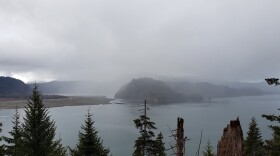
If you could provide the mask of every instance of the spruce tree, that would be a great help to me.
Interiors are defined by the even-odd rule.
[[[264,147],[264,143],[261,136],[260,129],[259,129],[255,118],[254,117],[251,119],[251,123],[249,125],[249,131],[247,132],[247,136],[245,140],[244,141],[244,152],[245,156],[261,156],[265,155]]]
[[[155,156],[166,156],[164,143],[163,140],[163,136],[161,132],[160,132],[157,137],[156,140],[156,141]]]
[[[0,145],[0,156],[4,156],[5,152],[4,147],[3,145]],[[0,134],[2,131],[2,123],[0,121]],[[2,141],[2,135],[0,138],[0,141]]]
[[[94,123],[94,121],[92,119],[92,114],[91,114],[88,109],[88,112],[86,116],[85,125],[82,125],[81,128],[83,132],[79,132],[79,140],[75,150],[71,149],[70,148],[70,152],[72,156],[107,156],[109,152],[109,149],[107,149],[101,144],[103,144],[101,139],[97,136],[98,133],[93,125]]]
[[[53,147],[55,147],[51,154],[53,156],[66,156],[67,155],[67,151],[65,147],[63,147],[63,145],[61,143],[62,139],[60,137],[58,140],[54,141],[54,143]]]
[[[272,136],[273,138],[270,140],[266,140],[266,144],[267,144],[266,148],[268,153],[267,154],[267,155],[274,156],[279,156],[280,154],[280,124],[279,126],[280,120],[280,115],[276,116],[278,115],[272,114],[274,115],[263,115],[261,116],[272,122],[275,122],[279,124],[277,125],[278,124],[270,125],[269,124],[269,128],[273,131]]]
[[[280,120],[280,115],[277,115],[274,114],[270,115],[263,115],[261,116],[272,122],[275,122],[279,124],[277,125],[278,124],[270,125],[269,124],[269,128],[273,131],[272,136],[273,138],[270,140],[266,140],[266,148],[267,152],[266,154],[270,156],[279,156],[280,154],[280,124],[279,126]],[[280,85],[279,80],[279,78],[268,78],[264,80],[270,85],[275,84],[275,86],[276,86]],[[280,110],[279,108],[278,110]]]
[[[153,138],[155,135],[153,131],[154,130],[156,129],[155,124],[154,122],[150,121],[150,119],[146,114],[147,107],[146,106],[146,99],[143,111],[144,109],[144,114],[142,115],[140,115],[140,117],[134,120],[135,125],[137,129],[139,129],[140,136],[138,138],[135,142],[134,148],[135,148],[133,155],[134,156],[139,156],[154,155],[156,151],[156,142]]]
[[[31,95],[25,108],[25,114],[24,121],[22,125],[23,145],[24,151],[26,156],[47,156],[66,155],[66,150],[62,146],[60,140],[55,140],[55,129],[56,131],[55,123],[50,117],[48,110],[43,103],[43,97],[38,89],[38,85],[35,84]]]
[[[13,127],[11,131],[9,132],[10,136],[11,137],[4,137],[4,141],[8,143],[9,144],[4,146],[6,146],[6,155],[15,156],[22,156],[24,155],[23,150],[22,134],[22,130],[20,124],[19,118],[20,118],[17,107],[16,110],[16,112],[13,118],[12,124],[13,122]]]
[[[213,149],[213,148],[210,141],[208,139],[207,144],[204,149],[206,150],[203,152],[203,156],[214,156]]]

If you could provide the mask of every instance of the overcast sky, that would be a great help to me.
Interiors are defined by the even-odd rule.
[[[82,80],[111,81],[125,77],[130,78],[144,76],[184,78],[189,77],[233,81],[257,81],[271,76],[280,77],[280,0],[274,0],[0,0],[0,75],[20,78],[25,81],[74,80]]]

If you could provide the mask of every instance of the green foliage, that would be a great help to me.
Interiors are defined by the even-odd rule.
[[[245,140],[244,141],[244,152],[245,156],[261,156],[265,155],[264,144],[264,143],[261,137],[260,129],[259,129],[255,118],[254,117],[251,119],[251,123],[249,125],[249,131],[247,132],[247,136]]]
[[[160,132],[157,137],[156,140],[156,141],[155,156],[166,156],[164,144],[163,140],[163,136],[161,132]]]
[[[274,115],[263,115],[261,116],[272,122],[275,122],[279,124],[277,125],[278,124],[270,125],[269,124],[269,128],[273,131],[272,136],[273,138],[270,140],[266,140],[267,146],[266,148],[268,152],[267,156],[268,155],[273,156],[279,156],[280,154],[280,124],[279,126],[280,120],[280,115],[277,115],[279,116],[272,114]]]
[[[135,150],[133,154],[133,156],[139,156],[150,155],[154,155],[155,151],[156,141],[152,139],[155,135],[153,131],[152,130],[156,129],[155,124],[154,122],[150,121],[150,118],[144,115],[141,115],[139,118],[134,120],[135,125],[138,130],[139,128],[140,136],[136,141],[134,146]]]
[[[22,125],[23,144],[24,152],[26,156],[48,156],[66,155],[66,151],[61,144],[61,140],[55,140],[55,129],[56,131],[55,123],[50,117],[48,110],[44,105],[42,96],[38,89],[38,85],[35,84],[33,89],[32,94],[28,101],[27,105],[25,108],[25,112],[26,116],[24,117],[24,121]]]
[[[4,146],[6,146],[6,155],[15,156],[22,156],[24,155],[23,150],[22,129],[20,125],[19,119],[20,117],[18,111],[18,109],[16,109],[16,112],[13,118],[13,122],[12,120],[13,126],[12,131],[9,132],[10,136],[11,137],[4,137],[4,141],[8,143],[9,144]]]
[[[214,156],[213,149],[213,148],[210,141],[208,140],[207,144],[204,149],[206,150],[203,152],[203,156]]]
[[[163,141],[163,137],[161,133],[159,133],[155,141],[154,139],[155,135],[153,131],[153,130],[157,129],[154,122],[150,121],[150,119],[146,114],[147,107],[146,106],[146,101],[145,99],[144,115],[140,115],[139,118],[135,119],[134,122],[137,129],[139,129],[140,136],[138,138],[135,142],[134,148],[135,148],[133,155],[134,156],[166,156],[165,149]]]
[[[55,156],[65,156],[68,154],[66,154],[67,152],[66,148],[62,146],[61,142],[61,138],[57,139],[59,140],[54,141],[54,143],[53,147],[56,147],[54,148],[53,149],[53,150],[50,155]]]
[[[3,145],[0,145],[0,156],[4,156],[4,151],[5,153],[4,146]],[[2,131],[2,123],[0,121],[0,134]],[[2,141],[2,137],[0,137],[0,141]]]
[[[97,132],[93,125],[94,123],[94,121],[92,119],[92,113],[91,115],[89,111],[88,112],[86,116],[85,125],[82,125],[81,128],[83,132],[79,132],[79,141],[75,149],[70,149],[70,152],[72,156],[107,156],[109,152],[109,149],[104,148],[102,144],[102,140],[98,137]]]

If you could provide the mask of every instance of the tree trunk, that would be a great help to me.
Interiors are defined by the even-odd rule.
[[[184,119],[180,118],[178,118],[177,123],[177,144],[176,148],[177,146],[177,151],[176,155],[179,156],[183,156],[184,152],[184,141],[185,143],[184,138]]]
[[[234,120],[230,121],[230,125],[226,125],[228,126],[224,129],[223,135],[218,143],[217,150],[217,156],[243,156],[243,134],[240,123],[239,118],[236,119],[238,120]]]

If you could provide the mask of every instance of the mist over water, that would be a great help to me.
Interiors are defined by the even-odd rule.
[[[186,143],[186,150],[188,155],[194,155],[198,147],[200,135],[200,131],[203,130],[202,144],[201,148],[202,150],[208,139],[210,140],[215,151],[216,149],[216,145],[222,134],[223,130],[230,121],[239,117],[242,126],[244,138],[248,129],[248,125],[252,117],[256,117],[257,121],[262,133],[263,138],[267,139],[271,137],[271,132],[267,126],[269,122],[261,117],[262,114],[269,114],[278,113],[277,109],[280,107],[280,96],[275,95],[273,96],[258,96],[246,97],[230,98],[214,99],[210,102],[204,103],[177,103],[166,105],[149,105],[148,116],[155,122],[158,129],[156,133],[162,132],[164,136],[166,148],[169,148],[169,142],[174,142],[172,138],[167,137],[171,135],[168,127],[175,129],[177,125],[177,117],[181,117],[185,120],[184,124],[185,130],[185,135],[191,140]],[[140,115],[139,109],[144,105],[140,103],[136,104],[125,103],[125,104],[91,105],[90,110],[93,114],[94,125],[99,132],[99,136],[103,139],[105,146],[110,148],[112,154],[126,156],[132,155],[134,143],[139,134],[132,121]],[[78,132],[85,119],[85,116],[90,106],[70,106],[72,107],[65,107],[49,108],[50,114],[56,123],[57,129],[57,136],[60,136],[64,145],[67,146],[74,147],[77,142]],[[0,121],[3,122],[3,135],[7,135],[8,131],[11,130],[11,119],[15,111],[13,110],[0,110]],[[19,114],[24,114],[23,110],[21,109]],[[172,153],[170,150],[167,155]]]

